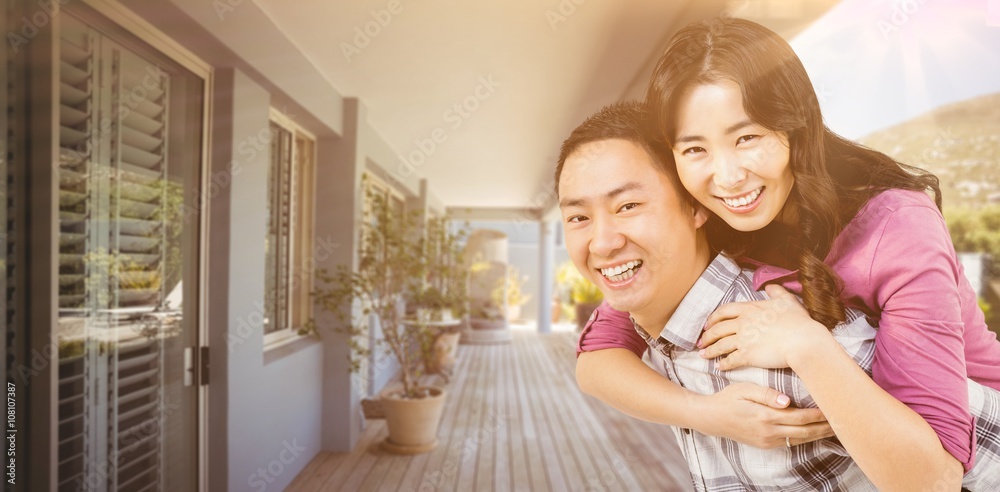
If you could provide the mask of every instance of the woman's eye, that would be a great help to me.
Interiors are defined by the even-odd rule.
[[[628,203],[624,205],[619,209],[619,212],[627,211],[633,209],[638,206],[638,203]]]
[[[705,149],[701,147],[692,147],[687,149],[683,150],[682,155],[692,155],[705,152]]]
[[[737,145],[751,141],[755,139],[759,138],[759,135],[746,135],[739,137],[737,141]]]

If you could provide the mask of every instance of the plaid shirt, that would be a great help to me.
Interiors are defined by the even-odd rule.
[[[692,430],[672,427],[688,464],[696,491],[780,490],[785,491],[861,491],[876,490],[836,438],[829,438],[785,448],[763,450],[725,438],[708,436]],[[767,299],[766,293],[753,291],[753,270],[743,270],[731,259],[719,254],[689,291],[657,339],[652,339],[639,325],[634,327],[648,344],[650,360],[656,371],[684,387],[699,394],[715,394],[733,382],[748,382],[773,388],[789,396],[796,407],[816,407],[802,381],[789,369],[764,369],[749,367],[720,372],[715,361],[698,357],[696,345],[707,317],[720,305],[724,303]],[[976,467],[968,474],[963,485],[971,490],[1000,490],[1000,393],[969,381],[970,403],[977,420],[978,442]],[[874,350],[875,329],[860,311],[848,309],[846,322],[836,327],[831,334],[870,376]]]

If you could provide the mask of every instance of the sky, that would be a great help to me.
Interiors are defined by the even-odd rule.
[[[1000,91],[1000,0],[845,0],[837,5],[792,40],[791,44],[802,60],[812,80],[828,127],[848,138],[856,139],[920,115],[940,106]]]

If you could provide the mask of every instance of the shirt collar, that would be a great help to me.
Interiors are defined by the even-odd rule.
[[[721,303],[726,293],[741,272],[741,268],[731,259],[719,253],[713,260],[684,297],[662,331],[660,337],[683,350],[690,351],[694,350],[709,316]],[[639,334],[649,342],[651,341],[645,330],[638,329]]]
[[[765,284],[772,283],[776,283],[797,294],[801,294],[802,289],[800,281],[798,279],[799,269],[791,270],[776,266],[766,264],[750,259],[744,259],[740,261],[744,261],[750,268],[754,269],[753,280],[752,284],[755,291],[762,290]]]

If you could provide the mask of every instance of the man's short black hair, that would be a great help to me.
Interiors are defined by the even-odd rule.
[[[694,206],[694,200],[681,183],[677,172],[672,150],[663,142],[657,140],[655,129],[651,128],[646,109],[642,102],[630,100],[606,106],[579,125],[562,144],[554,177],[556,192],[558,197],[560,178],[566,159],[585,145],[589,143],[615,139],[632,142],[645,150],[659,167],[669,178],[682,202]]]

